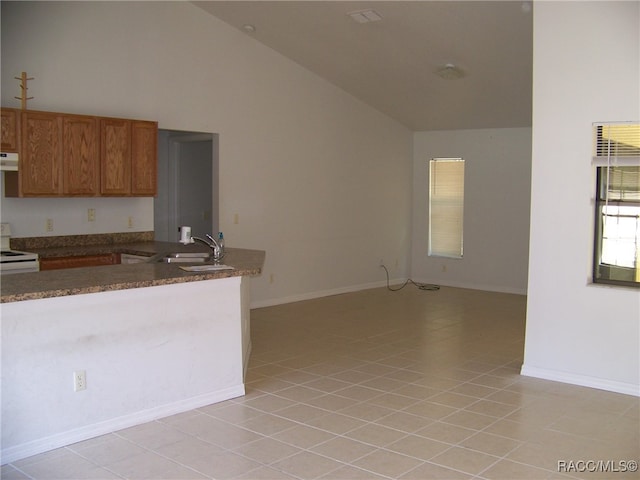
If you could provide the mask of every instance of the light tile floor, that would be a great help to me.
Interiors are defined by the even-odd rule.
[[[637,472],[623,472],[622,461],[640,460],[639,420],[640,398],[521,376],[519,372],[523,356],[526,297],[450,288],[427,292],[410,286],[395,293],[383,288],[260,309],[252,310],[252,352],[245,396],[106,435],[2,466],[2,479],[360,479],[472,479],[640,478]],[[611,461],[596,472],[598,464],[581,462]]]

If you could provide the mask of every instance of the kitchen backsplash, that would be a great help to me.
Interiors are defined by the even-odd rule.
[[[32,249],[98,245],[154,241],[154,231],[146,232],[129,232],[82,235],[53,236],[35,237],[11,238],[10,243],[11,248],[15,250],[28,251]]]

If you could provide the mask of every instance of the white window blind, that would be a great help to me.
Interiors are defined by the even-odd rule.
[[[614,123],[593,123],[593,162],[598,166],[623,165],[636,165],[640,164],[640,123],[624,122],[618,122]]]
[[[611,166],[606,172],[606,190],[607,194],[606,199],[614,201],[631,201],[640,202],[640,172],[637,168],[629,167],[617,167]]]
[[[463,254],[464,172],[465,162],[460,158],[434,158],[429,161],[429,246],[428,255],[435,256],[461,258]]]

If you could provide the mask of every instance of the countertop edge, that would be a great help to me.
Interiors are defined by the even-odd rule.
[[[242,276],[253,276],[261,274],[261,269],[249,271],[240,271],[236,270],[204,274],[200,273],[187,276],[162,279],[149,281],[114,283],[107,285],[100,285],[85,287],[46,290],[37,292],[27,292],[20,294],[1,295],[0,300],[0,304],[4,304],[30,300],[62,297],[104,292],[142,288],[157,286],[177,284]]]
[[[177,264],[151,263],[146,262],[135,264],[129,264],[73,268],[2,276],[0,288],[0,304],[5,304],[29,300],[33,300],[148,287],[243,276],[256,276],[262,273],[266,252],[259,250],[228,248],[224,263],[235,268],[231,270],[223,270],[207,272],[184,272]],[[136,251],[146,255],[159,254],[177,249],[176,244],[164,245],[153,241],[153,248],[140,248],[136,245],[127,246],[123,245],[117,247],[118,250]]]

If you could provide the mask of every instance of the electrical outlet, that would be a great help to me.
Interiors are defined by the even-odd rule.
[[[272,284],[275,282],[275,276],[272,272],[272,274],[270,274],[269,279],[269,283]]]
[[[133,216],[129,216],[128,219],[128,228],[133,228],[134,224],[134,221]]]
[[[87,211],[87,220],[90,222],[94,222],[96,213],[94,208],[89,208]]]
[[[233,222],[234,224],[238,224],[239,222],[239,214],[237,213],[235,213],[233,217]]]
[[[86,375],[86,371],[84,370],[79,370],[74,372],[74,391],[77,392],[88,389],[87,388]]]
[[[383,267],[384,265],[384,259],[380,259],[379,263],[379,267]]]
[[[47,217],[45,227],[46,232],[53,232],[54,228],[53,223],[53,219]]]

